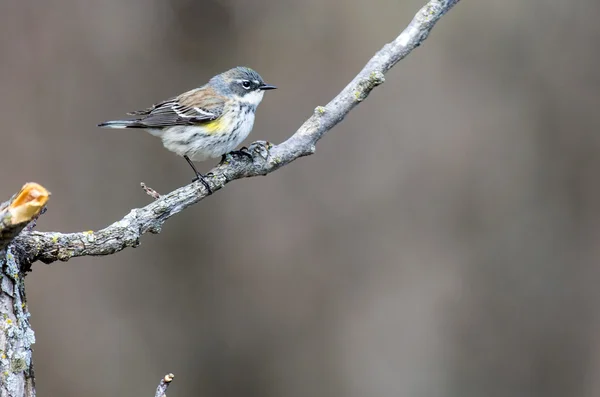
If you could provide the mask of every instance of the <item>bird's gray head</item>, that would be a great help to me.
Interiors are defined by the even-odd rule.
[[[244,101],[251,105],[257,106],[262,99],[265,91],[275,89],[276,87],[265,83],[261,76],[251,68],[238,66],[222,73],[212,78],[208,83],[218,90],[220,90],[227,94],[237,97],[240,101]]]

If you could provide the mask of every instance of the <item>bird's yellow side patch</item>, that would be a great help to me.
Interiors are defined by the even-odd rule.
[[[219,134],[224,133],[228,131],[229,121],[227,118],[223,116],[219,118],[205,123],[202,126],[207,134]]]

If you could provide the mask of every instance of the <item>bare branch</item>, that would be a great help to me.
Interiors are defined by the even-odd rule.
[[[367,98],[373,89],[384,82],[384,74],[426,39],[437,21],[460,0],[430,0],[417,14],[405,30],[393,41],[387,44],[375,54],[361,71],[336,97],[325,106],[316,107],[313,115],[285,142],[275,146],[259,140],[248,147],[251,157],[230,155],[225,163],[215,167],[206,179],[214,193],[231,181],[242,178],[266,175],[299,158],[314,153],[316,143],[330,130],[340,122],[357,105]],[[160,197],[145,207],[133,210],[121,220],[97,232],[93,231],[67,234],[50,232],[33,232],[23,233],[15,240],[20,252],[25,254],[23,261],[33,262],[39,260],[48,263],[58,260],[65,261],[73,257],[91,255],[111,255],[125,248],[138,246],[140,238],[145,233],[159,233],[165,220],[203,199],[209,194],[201,182],[195,182]]]
[[[174,378],[174,374],[170,373],[166,375],[165,375],[163,379],[162,378],[156,390],[155,397],[166,397],[166,391]]]
[[[32,354],[32,345],[35,341],[35,336],[29,322],[29,314],[26,302],[24,279],[24,273],[27,269],[21,266],[19,259],[10,244],[13,240],[22,230],[35,221],[43,209],[49,197],[49,192],[43,187],[35,183],[26,183],[22,189],[7,202],[0,204],[0,379],[0,395],[11,397],[34,397],[35,393],[33,373]]]

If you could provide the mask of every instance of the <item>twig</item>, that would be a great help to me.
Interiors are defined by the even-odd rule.
[[[151,197],[156,200],[160,198],[161,196],[160,194],[153,189],[149,187],[143,182],[140,183],[140,184],[143,190]]]
[[[155,397],[166,397],[166,391],[174,378],[174,374],[170,373],[166,375],[165,375],[163,379],[162,378],[156,390]]]
[[[248,148],[252,158],[237,157],[232,161],[219,165],[212,170],[207,179],[213,192],[220,190],[229,182],[237,179],[269,174],[299,158],[315,153],[315,144],[356,106],[364,100],[374,88],[384,82],[384,74],[425,40],[438,20],[460,0],[430,0],[415,16],[406,29],[393,41],[387,44],[375,54],[355,78],[332,100],[325,106],[318,106],[312,115],[291,137],[281,144],[273,146],[261,141],[254,143]],[[140,237],[146,233],[158,233],[166,220],[190,206],[204,199],[208,194],[206,189],[200,182],[195,182],[164,195],[145,207],[133,210],[121,220],[97,232],[84,232],[67,234],[51,232],[35,232],[21,233],[14,242],[19,245],[19,249],[25,256],[22,260],[32,262],[40,260],[46,264],[59,260],[66,261],[73,257],[91,255],[111,255],[125,248],[138,246]]]

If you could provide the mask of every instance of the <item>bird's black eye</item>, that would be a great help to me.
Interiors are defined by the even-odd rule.
[[[242,84],[243,88],[248,89],[252,86],[251,85],[250,81],[246,80],[244,80],[243,82],[242,80]]]

